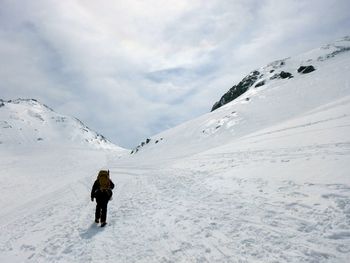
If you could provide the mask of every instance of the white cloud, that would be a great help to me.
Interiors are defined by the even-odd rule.
[[[3,0],[0,4],[0,87],[2,96],[6,99],[18,97],[34,97],[64,113],[76,116],[115,142],[128,147],[134,146],[143,138],[210,110],[212,104],[228,89],[246,73],[272,60],[295,54],[349,33],[349,1],[293,1],[223,0],[211,1],[197,0],[193,1],[181,0],[114,1],[110,0],[101,1],[83,0],[49,1],[40,0],[15,2]]]

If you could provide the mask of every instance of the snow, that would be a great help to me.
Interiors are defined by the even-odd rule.
[[[173,158],[197,153],[226,143],[258,130],[266,128],[304,113],[317,107],[349,95],[349,76],[350,69],[349,52],[341,53],[324,61],[318,61],[319,51],[311,60],[307,58],[310,51],[297,57],[284,60],[284,64],[270,73],[271,68],[276,68],[275,63],[259,69],[266,81],[266,85],[256,88],[252,88],[235,100],[212,112],[180,125],[172,129],[163,132],[151,138],[153,142],[141,148],[136,155],[147,155],[148,160],[152,155],[156,158],[166,152],[166,156]],[[305,62],[302,61],[309,61],[308,63],[315,66],[316,71],[306,74],[297,73],[297,69]],[[272,75],[281,70],[290,72],[295,76],[291,79],[269,79]],[[332,49],[320,49],[324,55],[335,51]],[[346,41],[343,48],[350,46],[350,41]],[[161,143],[153,143],[163,137]],[[182,149],[186,144],[186,151]]]
[[[349,69],[350,52],[341,52],[326,59],[318,59],[349,44],[347,39],[286,60],[284,65],[295,77],[291,79],[266,80],[265,86],[251,89],[236,100],[212,112],[156,135],[135,154],[126,154],[117,147],[98,148],[81,142],[78,135],[72,141],[70,134],[74,131],[53,133],[47,126],[41,130],[46,140],[34,143],[33,136],[16,137],[6,127],[6,139],[0,147],[0,232],[0,262],[350,262],[350,139],[350,108]],[[108,207],[107,226],[103,229],[93,223],[94,207],[89,195],[94,180],[100,168],[109,168],[116,187],[113,198]],[[295,72],[299,66],[310,59],[316,71],[303,75]],[[7,116],[0,125],[18,128],[17,123]],[[66,144],[49,144],[51,133]],[[24,119],[32,118],[33,114],[24,113]]]
[[[53,144],[52,149],[56,145],[68,145],[88,146],[92,148],[116,150],[123,152],[125,149],[118,147],[110,142],[102,136],[91,130],[80,121],[78,119],[56,113],[50,108],[35,100],[30,100],[19,99],[11,101],[2,101],[3,106],[0,109],[0,143],[6,147],[12,147],[18,145],[22,145],[26,147],[42,145]]]

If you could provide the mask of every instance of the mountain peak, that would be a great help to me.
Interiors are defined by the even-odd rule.
[[[0,131],[0,144],[7,145],[36,145],[51,144],[70,145],[82,147],[89,147],[101,149],[116,149],[123,150],[109,141],[104,136],[93,131],[77,118],[71,117],[56,113],[53,109],[35,99],[24,99],[20,98],[13,100],[0,100]]]

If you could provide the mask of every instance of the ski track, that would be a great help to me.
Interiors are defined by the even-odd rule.
[[[350,142],[339,143],[269,150],[208,154],[198,158],[186,159],[181,163],[169,167],[161,166],[134,167],[123,166],[111,168],[116,187],[114,198],[109,204],[108,219],[109,224],[103,229],[93,224],[94,205],[89,201],[89,193],[92,182],[91,178],[80,180],[72,187],[65,187],[46,197],[39,200],[27,210],[18,210],[18,216],[10,215],[7,222],[1,221],[1,235],[0,252],[4,258],[13,258],[13,262],[201,262],[347,262],[350,258],[350,186],[345,184],[330,184],[298,183],[292,180],[275,181],[265,177],[254,177],[242,178],[234,173],[235,169],[253,162],[258,164],[280,162],[289,163],[301,159],[340,155],[350,156]]]

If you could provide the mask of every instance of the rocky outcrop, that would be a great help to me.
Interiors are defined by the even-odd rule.
[[[223,95],[219,101],[214,104],[211,110],[212,111],[213,111],[222,106],[230,102],[238,97],[247,91],[258,79],[260,75],[261,75],[259,71],[253,71],[247,76],[241,80],[238,84],[233,86],[230,90]]]
[[[311,65],[307,65],[309,66],[300,66],[297,71],[299,73],[305,74],[315,71],[315,68]]]
[[[290,73],[288,72],[282,71],[279,73],[277,73],[273,75],[270,79],[272,80],[273,79],[280,79],[293,78],[293,75]]]
[[[265,81],[264,80],[259,82],[255,85],[255,88],[265,85]]]
[[[300,74],[307,74],[317,70],[318,63],[334,57],[345,52],[350,52],[350,36],[347,36],[338,40],[331,44],[326,45],[318,49],[316,49],[295,58],[288,57],[283,59],[274,61],[252,72],[229,90],[212,106],[211,111],[213,111],[222,106],[234,100],[246,92],[252,87],[257,88],[263,86],[267,86],[271,83],[281,81],[285,82],[289,79],[295,77],[300,77]]]
[[[132,150],[130,154],[134,154],[138,152],[141,148],[145,146],[151,142],[151,140],[152,139],[148,138],[146,140],[142,142],[136,147]],[[160,138],[160,139],[155,141],[155,145],[156,144],[160,141],[159,140],[163,140],[163,138]]]

